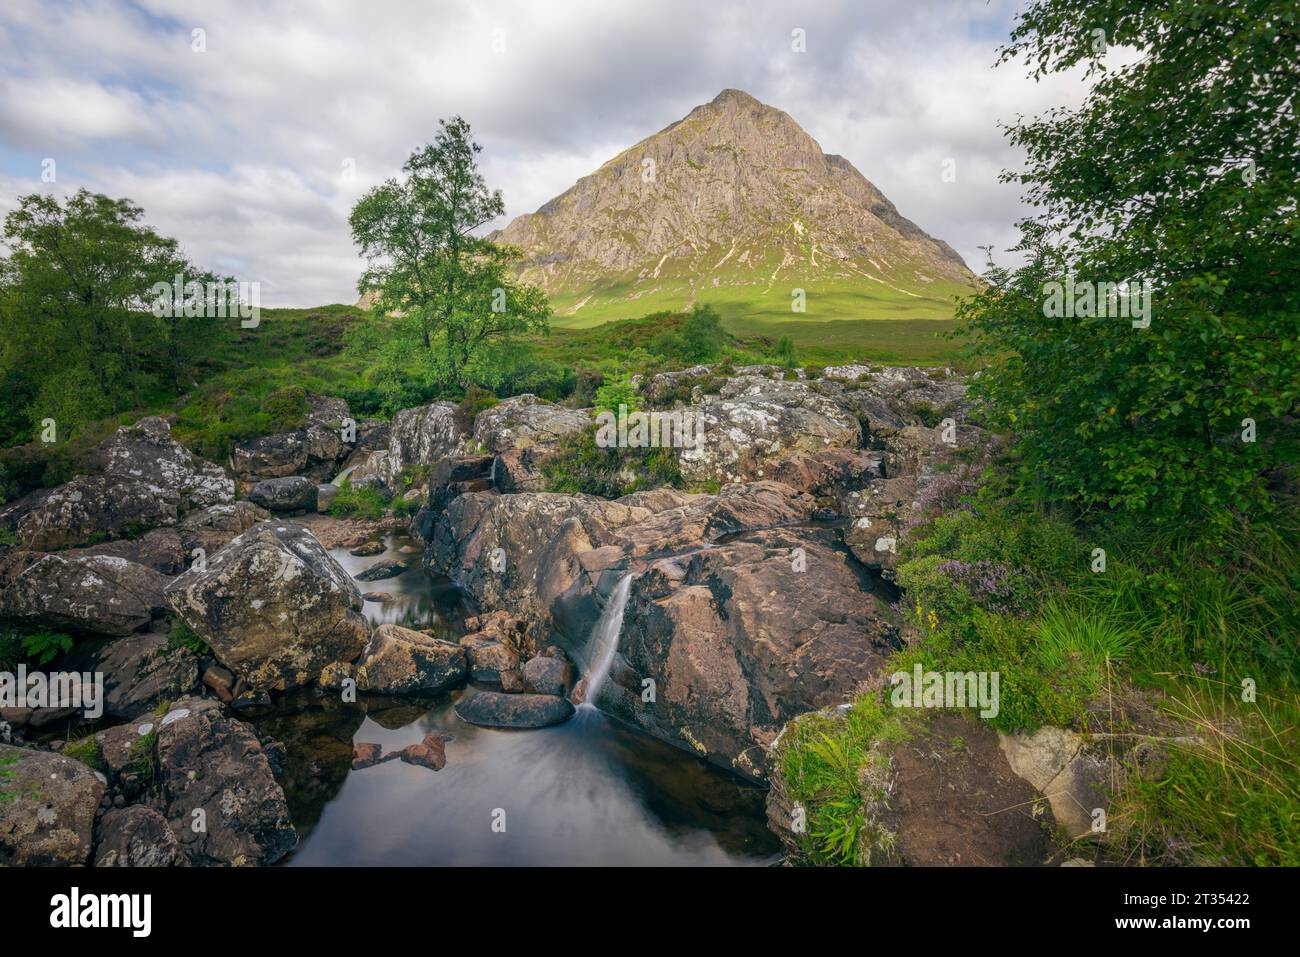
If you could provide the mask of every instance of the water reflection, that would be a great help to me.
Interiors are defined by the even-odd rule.
[[[283,781],[301,841],[289,865],[581,865],[585,864],[706,865],[765,863],[775,858],[778,845],[763,823],[763,792],[682,752],[616,723],[594,709],[583,709],[564,726],[532,731],[483,730],[460,720],[451,709],[458,692],[433,701],[408,723],[396,723],[412,716],[410,704],[370,698],[353,707],[289,698],[262,728],[287,743],[290,764]],[[430,731],[449,732],[446,768],[437,772],[395,761],[351,773],[351,739],[378,743],[388,752],[419,741]],[[504,811],[505,833],[492,831],[495,810]]]

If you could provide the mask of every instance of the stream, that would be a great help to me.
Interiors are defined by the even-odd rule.
[[[300,843],[285,866],[362,865],[761,865],[778,861],[780,845],[764,824],[765,791],[585,705],[565,724],[538,730],[483,729],[460,720],[452,707],[465,688],[425,698],[361,697],[355,705],[312,689],[289,694],[256,720],[260,730],[287,744],[287,764],[282,781]],[[390,603],[365,602],[365,613],[373,625],[388,622],[443,631],[455,641],[464,615],[457,586],[424,572],[415,543],[401,536],[388,536],[383,554],[357,558],[341,548],[330,552],[352,576],[378,562],[397,560],[408,566],[399,577],[358,585],[362,592],[383,591],[394,596]],[[385,752],[418,742],[429,732],[447,734],[446,766],[439,772],[394,760],[355,772],[351,769],[353,742],[377,742]]]

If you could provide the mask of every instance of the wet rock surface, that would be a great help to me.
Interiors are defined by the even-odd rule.
[[[513,694],[484,691],[476,691],[457,702],[456,713],[464,720],[476,725],[487,727],[524,729],[545,727],[563,722],[573,715],[574,707],[569,701],[556,695],[534,694]]]
[[[383,624],[374,630],[358,662],[356,673],[357,686],[360,691],[387,694],[406,694],[435,692],[463,680],[468,672],[467,656],[462,646],[393,624]]]

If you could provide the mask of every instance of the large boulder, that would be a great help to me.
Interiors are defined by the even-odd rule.
[[[308,459],[308,444],[305,430],[262,436],[236,446],[231,455],[232,466],[238,476],[244,481],[255,482],[272,478],[280,478],[302,473],[306,470]]]
[[[19,748],[0,743],[0,866],[72,866],[84,864],[90,856],[96,811],[106,791],[105,783],[83,762],[55,753]]]
[[[439,640],[423,633],[389,623],[381,625],[372,633],[356,669],[357,689],[365,692],[401,695],[436,692],[464,679],[469,671],[466,651],[458,644]]]
[[[506,399],[494,406],[479,413],[474,423],[473,440],[489,453],[498,454],[512,450],[521,450],[540,445],[553,445],[566,436],[593,427],[592,419],[587,411],[570,409],[550,403],[530,393]]]
[[[494,454],[493,476],[496,486],[501,492],[514,493],[542,491],[546,485],[542,469],[558,449],[560,441],[569,435],[595,427],[588,412],[555,405],[530,394],[509,398],[480,413],[475,420],[472,446]]]
[[[248,493],[249,501],[272,512],[290,512],[312,510],[316,508],[318,487],[316,483],[302,476],[285,477],[268,479],[258,482]]]
[[[0,592],[0,611],[12,620],[31,626],[114,635],[126,635],[148,625],[153,617],[164,612],[167,606],[163,595],[168,579],[152,569],[117,557],[105,555],[79,555],[67,557],[56,553],[39,557],[13,577]]]
[[[202,508],[233,502],[235,492],[234,482],[221,467],[198,458],[171,437],[170,425],[164,418],[147,417],[130,426],[120,428],[98,448],[105,475],[135,482],[143,482],[180,493],[183,508]]]
[[[236,535],[259,521],[271,518],[268,511],[248,501],[239,501],[193,510],[184,515],[175,526],[152,529],[139,537],[105,542],[84,548],[63,550],[62,554],[68,557],[78,555],[110,555],[149,567],[165,575],[177,575],[194,562],[215,551]]]
[[[330,663],[355,661],[365,646],[368,635],[361,595],[347,572],[331,557],[307,528],[288,522],[262,522],[235,538],[207,560],[206,569],[192,568],[169,585],[165,597],[185,622],[210,645],[219,660],[245,680],[250,688],[282,690],[312,681]]]
[[[716,397],[706,399],[695,409],[703,424],[703,441],[694,447],[680,449],[678,456],[682,476],[689,482],[734,482],[764,478],[776,461],[795,453],[817,451],[828,447],[855,448],[862,443],[862,431],[856,416],[803,381],[772,380],[755,375],[731,379]]]
[[[837,546],[830,530],[774,529],[754,532],[674,559],[659,559],[633,582],[625,611],[619,653],[598,701],[603,708],[663,739],[758,781],[766,778],[765,755],[784,723],[795,715],[843,701],[881,666],[893,640],[885,601],[868,589],[859,569]],[[644,679],[655,681],[655,701],[642,700]]]
[[[539,694],[512,694],[499,692],[477,691],[457,701],[455,709],[458,716],[469,723],[486,727],[528,729],[545,727],[563,722],[574,713],[574,707],[567,699],[555,695]]]
[[[363,471],[380,477],[392,488],[398,488],[402,472],[407,469],[433,467],[443,460],[459,454],[466,435],[456,421],[456,404],[448,402],[436,402],[429,405],[401,410],[393,418],[390,425],[387,455],[383,457],[381,469]]]
[[[46,551],[86,544],[97,540],[121,538],[146,529],[176,523],[182,498],[178,491],[144,482],[107,475],[78,476],[67,483],[16,504],[5,516],[6,522],[16,528],[17,537],[28,548]]]
[[[267,755],[251,726],[223,715],[215,701],[201,699],[182,699],[158,722],[156,744],[158,793],[154,800],[192,864],[245,866],[274,863],[288,853],[297,842],[283,791],[275,779]]]

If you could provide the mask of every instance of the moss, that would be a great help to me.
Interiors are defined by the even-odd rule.
[[[108,768],[98,741],[92,733],[79,739],[69,742],[63,750],[63,754],[81,762],[102,773],[107,773]]]

